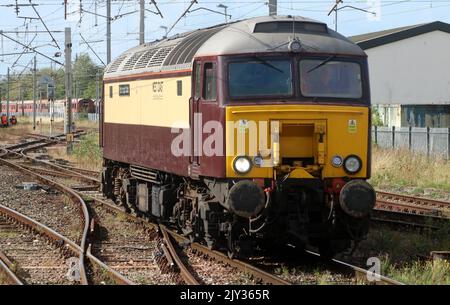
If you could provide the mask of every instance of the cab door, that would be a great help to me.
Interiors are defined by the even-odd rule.
[[[220,121],[219,113],[219,109],[217,101],[217,64],[215,60],[200,60],[194,62],[194,66],[192,96],[190,100],[190,115],[191,137],[191,151],[189,175],[194,178],[201,174],[207,176],[209,172],[206,169],[212,164],[210,153],[204,151],[204,145],[205,136],[204,131],[205,123],[211,121]]]

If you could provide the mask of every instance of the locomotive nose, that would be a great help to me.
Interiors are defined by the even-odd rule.
[[[376,199],[376,194],[374,189],[370,184],[363,180],[352,180],[345,184],[340,193],[340,205],[343,211],[349,215],[356,218],[361,218],[368,215],[373,209],[375,205]]]

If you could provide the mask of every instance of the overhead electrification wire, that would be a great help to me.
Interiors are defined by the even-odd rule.
[[[41,17],[34,5],[32,5],[32,0],[29,0],[31,6],[40,20],[47,31],[51,37],[56,46],[60,51],[61,49],[59,45],[49,29],[48,28],[44,21]]]

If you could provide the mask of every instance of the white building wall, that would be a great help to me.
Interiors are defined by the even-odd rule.
[[[393,126],[400,127],[401,125],[401,106],[399,105],[395,105],[379,104],[375,106],[380,114],[380,118],[383,123],[384,126],[389,126],[389,127]]]
[[[372,105],[387,104],[393,105],[404,104],[450,104],[450,34],[439,31],[432,32],[365,50],[368,55]]]

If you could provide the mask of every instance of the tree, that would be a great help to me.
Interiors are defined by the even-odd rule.
[[[73,96],[79,98],[79,99],[84,98],[96,99],[96,87],[97,73],[99,73],[99,78],[101,78],[103,73],[103,69],[95,64],[91,59],[88,54],[82,54],[77,57],[73,66],[73,75],[74,87]]]
[[[379,112],[378,108],[374,107],[372,107],[372,125],[380,127],[380,126],[384,126],[383,122],[381,118],[381,116]]]
[[[97,78],[97,73],[99,73],[99,81],[102,82],[103,69],[92,61],[88,54],[80,54],[76,59],[73,65],[73,88],[72,93],[73,97],[95,99],[97,86],[96,82]],[[30,68],[19,76],[17,73],[12,72],[10,78],[10,101],[21,100],[21,96],[26,100],[33,100],[33,74]],[[65,95],[65,72],[64,67],[57,69],[46,68],[37,69],[36,74],[37,81],[44,76],[52,78],[55,84],[55,99],[64,99]],[[0,97],[2,101],[6,101],[6,95],[7,81],[5,77],[0,80]],[[37,88],[37,99],[41,98],[47,98],[47,88]],[[38,93],[40,89],[41,94]]]

